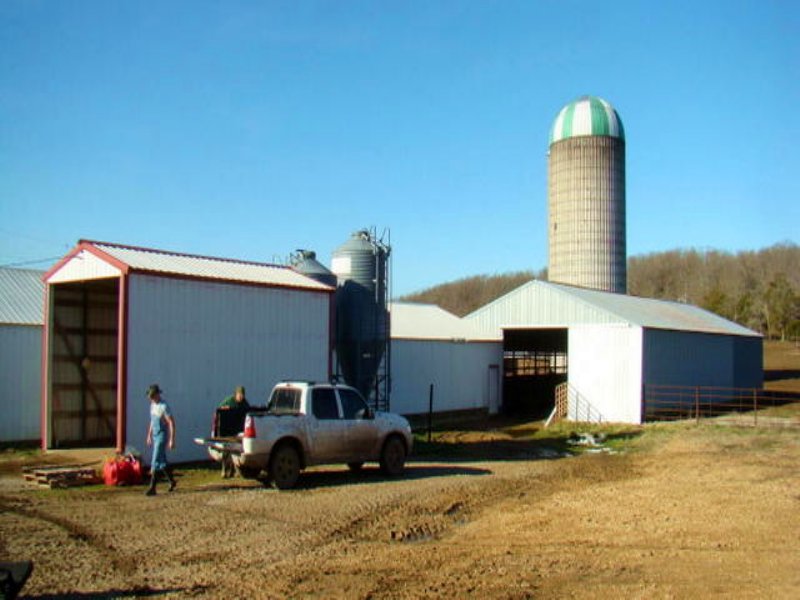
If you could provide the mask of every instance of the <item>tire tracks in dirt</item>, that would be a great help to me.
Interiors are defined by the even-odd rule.
[[[45,522],[62,530],[66,533],[69,539],[88,546],[100,554],[104,559],[109,561],[120,573],[129,575],[133,573],[134,569],[128,561],[121,559],[116,548],[104,536],[96,534],[87,527],[63,517],[54,515],[30,506],[24,506],[20,503],[6,497],[0,496],[0,512],[8,512],[26,518]]]

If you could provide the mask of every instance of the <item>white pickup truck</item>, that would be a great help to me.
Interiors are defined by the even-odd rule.
[[[199,444],[206,445],[212,458],[221,461],[223,452],[229,453],[242,477],[256,478],[266,471],[266,480],[280,489],[288,489],[294,486],[302,469],[312,465],[345,463],[353,470],[359,470],[366,461],[378,461],[384,474],[395,476],[402,473],[413,442],[410,425],[406,419],[398,415],[373,411],[355,388],[340,384],[305,382],[282,382],[274,387],[267,408],[247,410],[242,432],[237,435],[194,440]]]

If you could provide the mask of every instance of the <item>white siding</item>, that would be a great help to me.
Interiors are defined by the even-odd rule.
[[[568,340],[569,384],[583,400],[588,401],[594,411],[598,411],[605,421],[637,423],[641,422],[641,379],[642,361],[641,357],[642,329],[638,327],[620,326],[585,326],[570,328]]]
[[[591,304],[574,297],[565,291],[571,289],[552,284],[535,281],[531,281],[480,309],[464,317],[465,321],[473,323],[483,332],[491,334],[505,328],[533,328],[539,326],[565,327],[581,323],[617,323],[623,321],[616,315],[600,310]]]
[[[178,432],[177,448],[168,458],[181,461],[206,458],[205,450],[192,443],[193,438],[208,435],[213,411],[217,404],[238,385],[245,385],[250,404],[264,404],[271,387],[280,379],[326,380],[328,376],[329,294],[275,288],[253,287],[139,275],[130,277],[128,330],[127,443],[143,451],[148,417],[148,402],[144,394],[150,383],[159,383],[176,419]]]
[[[434,385],[434,412],[488,408],[489,392],[489,365],[502,366],[502,343],[463,343],[444,341],[396,340],[392,342],[392,376],[391,411],[403,414],[428,413],[430,383]]]
[[[675,302],[637,297],[539,281],[532,281],[467,316],[465,320],[477,323],[490,331],[497,328],[547,326],[563,327],[584,324],[619,323],[656,329],[735,335],[760,338],[759,334],[707,311],[691,305]]]
[[[120,270],[86,250],[81,250],[47,279],[47,283],[59,283],[111,278],[120,276]]]
[[[0,441],[37,440],[40,436],[41,390],[41,376],[42,326],[1,325],[0,330],[0,410],[3,416],[0,420]]]
[[[482,334],[474,323],[458,317],[435,305],[414,303],[395,302],[390,304],[391,322],[391,338],[419,340],[482,341],[495,341],[502,340],[502,334],[499,329],[490,335]]]

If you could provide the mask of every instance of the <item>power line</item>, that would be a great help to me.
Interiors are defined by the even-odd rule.
[[[13,263],[9,263],[0,265],[0,268],[7,268],[25,266],[54,261],[63,257],[61,256],[52,257],[35,260],[26,261]]]

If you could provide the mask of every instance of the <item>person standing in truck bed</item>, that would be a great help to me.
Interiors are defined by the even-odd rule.
[[[249,404],[247,400],[244,386],[237,386],[235,389],[234,394],[225,398],[220,404],[218,408],[223,409],[239,409],[243,411],[249,408]]]
[[[234,410],[242,414],[246,412],[250,407],[246,398],[246,394],[244,386],[237,386],[233,395],[226,397],[220,404],[218,408],[221,410]],[[235,467],[230,452],[222,451],[222,478],[229,478],[235,476]]]

